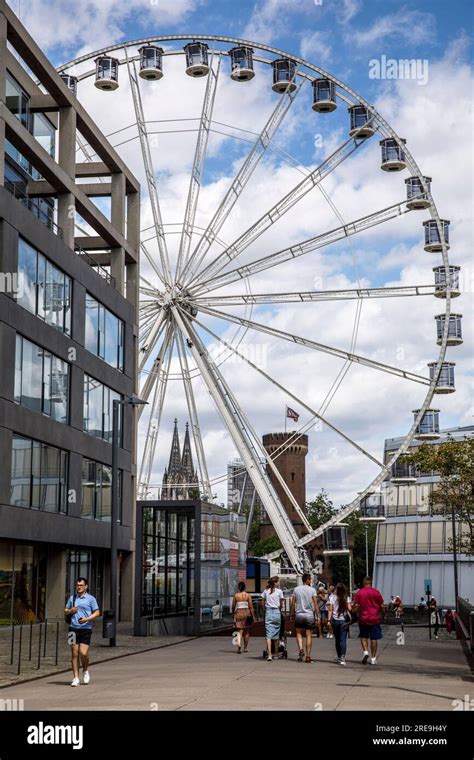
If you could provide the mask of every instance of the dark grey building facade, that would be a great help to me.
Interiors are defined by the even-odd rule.
[[[127,397],[137,392],[136,344],[138,317],[139,184],[6,4],[0,0],[0,458],[0,625],[61,617],[64,601],[78,575],[86,575],[102,607],[109,607],[112,401]],[[133,619],[133,528],[135,520],[135,411],[124,405],[119,456],[121,511],[118,537],[120,589],[118,607],[122,620]],[[79,135],[99,160],[77,163],[76,140]],[[90,198],[110,197],[110,213],[107,217]],[[88,224],[93,233],[86,235],[77,228]]]

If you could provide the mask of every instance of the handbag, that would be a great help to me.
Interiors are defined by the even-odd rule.
[[[66,614],[65,612],[65,623],[69,625],[70,625],[72,616],[71,614]],[[74,607],[76,603],[77,595],[75,595],[74,594],[72,607]]]
[[[350,625],[357,623],[359,619],[358,614],[356,611],[345,610],[347,611],[344,614],[344,621]]]
[[[248,615],[246,619],[246,622],[248,626],[252,625],[254,621],[254,617],[252,615]]]

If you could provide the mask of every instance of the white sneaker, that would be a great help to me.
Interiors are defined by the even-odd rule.
[[[83,683],[85,684],[89,684],[90,680],[90,676],[89,671],[85,671],[83,674]]]
[[[346,662],[344,657],[341,657],[340,661],[340,665],[342,666],[346,666]]]
[[[78,677],[74,677],[71,683],[71,687],[76,687],[80,685],[80,680]]]
[[[362,660],[362,664],[366,664],[369,658],[369,654],[368,651],[364,651]]]
[[[334,658],[334,661],[338,663],[340,663],[341,659],[340,657],[336,655]]]
[[[272,656],[267,656],[267,661],[270,662],[272,661]]]
[[[371,657],[370,659],[370,663],[371,665],[375,665],[377,664],[377,660],[376,657]]]

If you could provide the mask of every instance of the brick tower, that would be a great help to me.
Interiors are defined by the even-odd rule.
[[[306,487],[305,458],[308,452],[308,435],[300,435],[275,460],[275,464],[298,504],[304,511],[306,500]],[[267,467],[267,471],[273,485],[297,533],[302,536],[305,532],[302,525],[300,517],[271,470]],[[263,444],[267,452],[271,455],[285,446],[287,441],[295,434],[291,431],[284,433],[270,433],[263,436]],[[266,514],[264,513],[260,530],[261,539],[276,533]]]

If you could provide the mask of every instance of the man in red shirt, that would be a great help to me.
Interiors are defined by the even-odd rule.
[[[371,650],[371,664],[376,666],[377,662],[376,656],[377,654],[377,641],[383,637],[380,621],[385,619],[385,610],[383,598],[380,592],[372,587],[372,579],[369,577],[365,577],[363,583],[363,588],[358,591],[355,596],[354,603],[355,607],[359,614],[359,635],[363,650],[363,656],[362,663],[366,664],[369,658],[368,643],[370,638]]]

